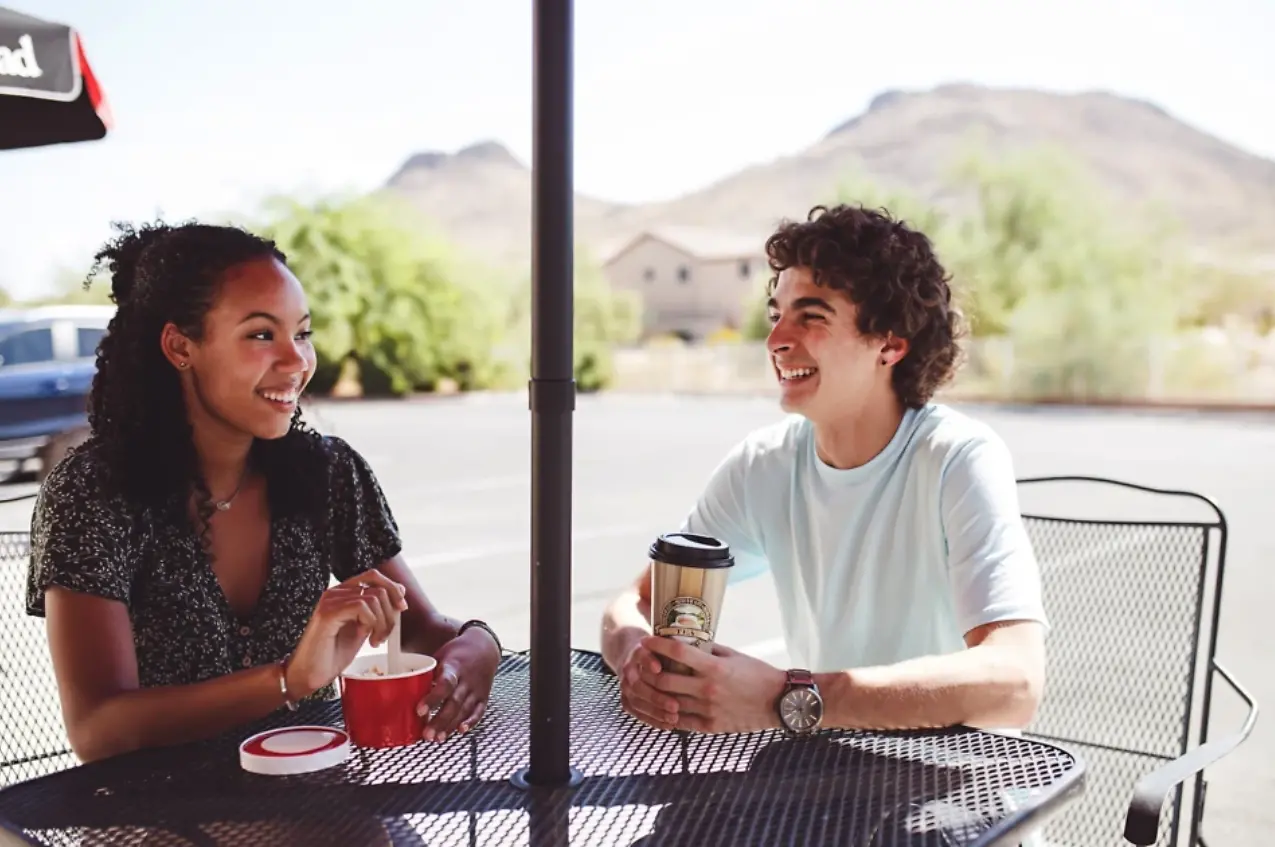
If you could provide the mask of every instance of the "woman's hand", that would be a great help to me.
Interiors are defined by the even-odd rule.
[[[424,740],[441,742],[454,732],[465,733],[482,719],[501,657],[496,641],[480,627],[472,627],[436,651],[437,669],[432,689],[418,707],[418,712],[423,715],[438,709],[427,721],[423,734]]]
[[[375,569],[370,569],[324,591],[296,648],[287,664],[286,679],[289,693],[295,701],[307,696],[332,682],[350,664],[367,639],[373,647],[383,643],[389,634],[397,614],[407,607],[404,588]]]

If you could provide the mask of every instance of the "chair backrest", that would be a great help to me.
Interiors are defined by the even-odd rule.
[[[1024,519],[1041,571],[1050,632],[1047,642],[1048,673],[1044,700],[1028,734],[1073,746],[1089,767],[1085,796],[1046,828],[1048,843],[1066,845],[1119,844],[1134,784],[1140,776],[1184,752],[1192,742],[1193,728],[1205,726],[1211,689],[1210,662],[1216,648],[1216,628],[1227,536],[1225,516],[1213,501],[1191,492],[1156,489],[1105,478],[1072,476],[1018,480]],[[1180,845],[1191,830],[1193,804],[1182,805],[1192,786],[1170,798],[1157,845]]]
[[[77,763],[69,749],[43,620],[26,614],[26,584],[31,536],[26,532],[0,532],[0,788],[73,766]]]

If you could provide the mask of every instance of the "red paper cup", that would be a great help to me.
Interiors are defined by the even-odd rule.
[[[427,716],[417,715],[417,707],[432,687],[436,665],[435,659],[427,655],[406,652],[401,655],[407,671],[393,675],[387,674],[388,656],[384,653],[361,656],[355,659],[341,675],[341,698],[346,730],[355,745],[376,748],[410,745],[421,740]]]

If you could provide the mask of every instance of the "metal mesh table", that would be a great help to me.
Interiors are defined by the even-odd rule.
[[[646,727],[620,711],[617,685],[596,654],[576,652],[572,664],[572,758],[584,780],[575,788],[520,790],[509,778],[528,761],[528,657],[507,656],[498,675],[488,716],[477,730],[439,744],[372,752],[358,748],[344,765],[302,776],[272,777],[244,773],[238,766],[237,743],[253,731],[285,723],[340,723],[338,703],[321,704],[206,743],[135,753],[39,778],[0,791],[0,816],[36,844],[187,845],[629,845],[917,845],[1014,844],[1081,791],[1083,765],[1067,751],[1035,741],[962,729],[915,733],[824,732],[802,740],[772,732],[716,736],[663,732]]]

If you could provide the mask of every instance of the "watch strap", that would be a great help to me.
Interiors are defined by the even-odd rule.
[[[810,687],[814,687],[815,683],[813,675],[809,670],[803,669],[790,669],[786,671],[786,684],[787,688],[798,686]]]

